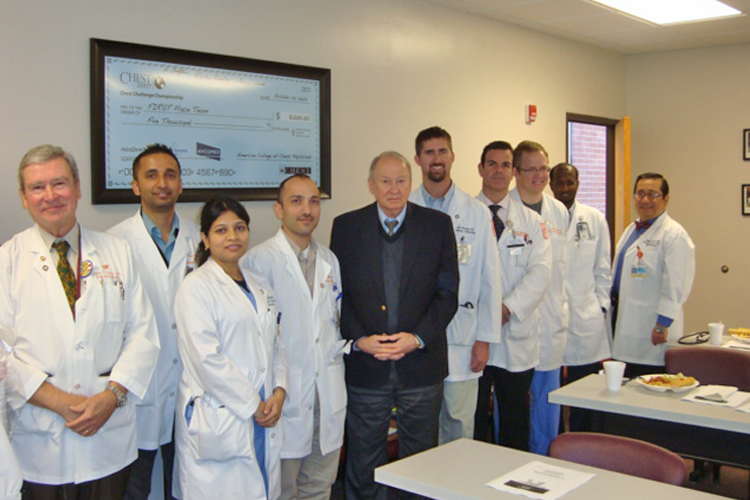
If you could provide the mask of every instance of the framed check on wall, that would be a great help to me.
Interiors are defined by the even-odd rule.
[[[243,201],[275,199],[281,180],[298,173],[308,174],[318,185],[324,198],[331,195],[330,70],[283,63],[96,39],[91,39],[91,129],[92,151],[92,200],[94,204],[139,203],[131,188],[133,159],[149,144],[162,143],[172,148],[181,163],[183,187],[182,201],[202,201],[219,192]]]

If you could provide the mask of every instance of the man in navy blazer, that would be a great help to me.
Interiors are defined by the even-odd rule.
[[[438,441],[438,419],[442,397],[442,381],[448,375],[446,329],[457,309],[458,269],[455,239],[450,218],[441,212],[420,207],[407,201],[411,188],[411,168],[407,159],[396,152],[383,152],[371,162],[368,185],[377,202],[334,219],[331,247],[341,263],[342,285],[341,335],[355,342],[353,352],[346,358],[346,377],[349,402],[346,426],[348,444],[345,487],[346,500],[367,499],[385,500],[387,489],[373,481],[374,469],[387,461],[387,435],[393,407],[397,411],[399,430],[399,454],[401,458],[435,447]]]

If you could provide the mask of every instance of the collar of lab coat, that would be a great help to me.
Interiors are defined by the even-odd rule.
[[[280,228],[272,238],[273,243],[285,257],[285,267],[290,274],[294,277],[297,284],[304,292],[303,296],[310,297],[309,289],[305,278],[302,273],[301,267],[298,260],[298,256],[294,253],[281,228]],[[315,263],[315,274],[312,300],[315,300],[319,294],[319,287],[315,285],[324,283],[327,276],[331,270],[330,264],[323,259],[323,253],[320,246],[316,241],[317,249]]]

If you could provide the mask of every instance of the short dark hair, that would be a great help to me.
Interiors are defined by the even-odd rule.
[[[277,202],[281,204],[282,199],[281,195],[283,190],[285,186],[288,181],[295,178],[306,179],[311,179],[309,175],[302,173],[297,173],[286,178],[280,183],[277,195]]]
[[[517,145],[514,151],[513,158],[513,167],[518,168],[520,167],[523,154],[526,153],[539,152],[544,154],[549,162],[549,157],[548,153],[544,147],[539,143],[532,141],[528,140],[524,140]]]
[[[639,181],[643,179],[650,179],[661,180],[661,189],[663,197],[669,195],[669,186],[667,180],[661,174],[652,172],[649,172],[638,175],[634,184],[633,193],[635,194],[637,187]]]
[[[416,155],[420,154],[424,142],[432,139],[441,138],[446,139],[450,149],[452,152],[452,139],[449,133],[445,130],[437,126],[433,126],[419,132],[415,140],[415,145]]]
[[[144,150],[136,156],[132,164],[132,175],[134,180],[137,180],[137,172],[141,159],[147,156],[160,153],[166,154],[172,157],[176,162],[179,170],[181,173],[181,166],[179,160],[171,148],[161,143],[154,143],[152,144],[148,144]]]
[[[481,164],[484,165],[487,153],[492,150],[503,150],[510,151],[511,155],[513,155],[514,151],[510,143],[501,140],[497,140],[490,143],[486,145],[483,149],[481,156]]]
[[[200,232],[204,235],[208,236],[211,227],[216,220],[224,213],[229,211],[234,213],[249,226],[250,222],[249,214],[241,203],[234,199],[226,196],[217,195],[208,200],[201,210],[200,217]],[[206,248],[202,240],[201,240],[196,253],[196,259],[198,266],[204,264],[210,255],[210,249]]]
[[[550,170],[549,176],[550,184],[554,180],[554,176],[556,171],[560,171],[566,168],[571,168],[574,172],[576,181],[580,180],[579,179],[579,173],[577,168],[573,165],[569,163],[565,162],[561,162],[556,165]]]

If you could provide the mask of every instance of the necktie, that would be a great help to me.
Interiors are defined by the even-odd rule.
[[[66,295],[72,313],[75,317],[75,304],[77,297],[77,280],[72,268],[67,258],[67,253],[70,247],[66,240],[56,240],[52,246],[58,252],[59,258],[57,266],[57,271]]]
[[[648,221],[644,222],[637,220],[633,223],[635,223],[635,227],[638,232],[644,231],[650,227],[652,225],[653,221]]]
[[[397,219],[393,219],[389,218],[390,219],[386,219],[385,223],[388,228],[388,236],[393,236],[394,234],[394,229],[398,223]]]
[[[502,207],[499,205],[493,205],[495,204],[489,206],[490,211],[491,209],[493,223],[495,230],[496,236],[496,240],[500,240],[499,239],[503,231],[505,226],[498,214],[499,210]]]

